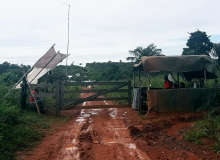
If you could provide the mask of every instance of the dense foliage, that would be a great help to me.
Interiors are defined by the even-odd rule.
[[[87,63],[86,66],[87,74],[88,78],[92,80],[103,81],[121,80],[127,79],[125,80],[131,80],[132,78],[132,66],[135,64],[131,62],[127,63],[119,62],[114,62],[108,61],[110,62],[102,63]]]
[[[67,119],[60,117],[55,117],[43,115],[38,115],[37,113],[33,112],[24,111],[19,108],[20,104],[20,90],[12,90],[8,83],[0,83],[1,92],[0,93],[0,160],[10,160],[15,159],[15,153],[22,150],[31,148],[35,146],[44,135],[44,131],[48,130],[53,123],[57,125],[63,122],[62,121]],[[7,72],[0,75],[0,80],[5,81],[4,77],[9,74],[10,75],[15,73]],[[6,98],[5,94],[11,90],[11,91]]]
[[[197,30],[199,31],[192,32],[194,33],[188,33],[190,34],[190,38],[188,40],[186,44],[189,47],[187,48],[183,48],[183,52],[182,55],[209,55],[211,50],[212,50],[213,46],[213,43],[209,40],[210,36],[207,36],[206,32],[204,32]]]

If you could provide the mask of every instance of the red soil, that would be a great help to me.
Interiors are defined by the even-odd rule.
[[[27,160],[97,160],[154,160],[158,159],[163,160],[199,160],[208,159],[212,160],[216,159],[220,159],[212,150],[210,141],[205,141],[205,145],[199,145],[194,142],[186,142],[183,138],[184,133],[193,123],[195,121],[202,118],[204,114],[198,113],[194,114],[180,113],[168,113],[164,114],[152,113],[148,115],[140,115],[135,111],[131,109],[89,109],[61,111],[61,115],[71,115],[72,119],[63,126],[55,133],[47,136],[43,139],[42,143],[31,151],[20,154],[17,158]],[[114,104],[113,102],[95,102],[91,101],[81,105],[93,105]],[[85,97],[89,94],[81,94],[81,97]]]

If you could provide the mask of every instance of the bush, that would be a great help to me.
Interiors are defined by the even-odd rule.
[[[15,152],[26,149],[29,149],[33,147],[41,140],[44,135],[44,131],[51,127],[51,123],[56,123],[57,126],[61,121],[59,120],[66,120],[66,118],[59,117],[55,117],[44,115],[38,115],[37,113],[21,110],[17,107],[11,107],[5,106],[1,104],[0,107],[0,160],[14,159],[15,153]]]

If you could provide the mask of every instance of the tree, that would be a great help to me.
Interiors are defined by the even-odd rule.
[[[129,50],[129,53],[133,56],[131,57],[130,57],[125,58],[129,61],[134,61],[136,62],[140,60],[142,56],[163,56],[165,55],[161,54],[162,50],[161,49],[157,49],[155,45],[153,43],[151,44],[146,48],[142,48],[144,47],[139,46],[135,49],[133,50]]]
[[[183,48],[183,52],[182,55],[208,55],[209,57],[210,51],[211,51],[213,47],[213,43],[209,40],[210,36],[207,36],[206,32],[203,32],[198,30],[192,33],[188,33],[190,34],[190,38],[188,40],[186,44],[189,47],[187,48]]]

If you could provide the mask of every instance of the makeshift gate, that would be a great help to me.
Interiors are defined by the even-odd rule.
[[[58,115],[60,111],[60,110],[77,109],[87,109],[108,108],[130,108],[131,106],[131,81],[125,82],[70,82],[56,81],[55,84],[31,84],[31,89],[37,88],[41,88],[41,89],[46,91],[45,87],[46,88],[50,88],[50,92],[51,93],[42,91],[41,93],[37,94],[34,95],[37,97],[52,97],[56,100],[54,104],[50,104],[50,106],[55,106],[56,108],[56,114]],[[127,103],[125,104],[107,105],[100,105],[88,106],[84,105],[80,106],[79,105],[87,101],[115,101],[117,100],[123,100]],[[124,93],[123,96],[106,97],[106,94],[110,93],[114,93]],[[82,93],[92,93],[89,97],[83,98],[78,98],[78,96]],[[106,89],[95,89],[99,87],[97,86],[108,86],[108,88]],[[72,90],[73,86],[80,86],[80,90],[73,89]],[[90,89],[83,89],[83,87],[87,87],[85,86],[94,86]],[[24,101],[22,101],[22,106],[26,105]],[[46,108],[47,106],[48,105],[46,101]],[[24,92],[23,95],[25,95]]]

